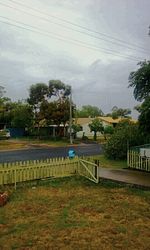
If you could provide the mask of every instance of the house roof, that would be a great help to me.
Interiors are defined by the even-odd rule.
[[[91,121],[95,118],[89,118],[91,117],[87,118],[76,118],[75,120],[75,124],[79,124],[82,125],[91,123]]]
[[[102,121],[110,124],[116,124],[125,119],[127,118],[120,118],[114,119],[111,117],[96,117],[98,118]],[[94,119],[96,118],[92,118],[88,117],[90,118],[77,118],[75,119],[75,123],[78,124],[82,125],[91,123],[93,119]],[[134,123],[138,122],[137,121],[137,120],[131,118],[130,121]]]
[[[111,117],[98,117],[100,120],[111,124],[115,123],[115,124],[119,123],[122,119],[123,118],[118,118],[114,119]]]
[[[111,117],[98,117],[100,120],[111,124],[115,123],[116,124],[123,120],[125,120],[129,119],[131,122],[136,123],[137,123],[137,120],[130,118],[121,118],[121,117],[114,119]]]

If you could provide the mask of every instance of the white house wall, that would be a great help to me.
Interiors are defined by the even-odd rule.
[[[91,132],[88,124],[83,124],[85,125],[82,125],[83,130],[78,132],[77,133],[77,138],[82,138],[83,136],[84,133],[84,136],[91,137],[95,136],[94,135],[94,132]],[[102,134],[99,132],[97,132],[97,136],[100,136]]]

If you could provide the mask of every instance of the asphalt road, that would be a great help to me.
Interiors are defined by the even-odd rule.
[[[76,153],[76,155],[80,156],[84,156],[97,155],[102,153],[102,148],[100,145],[96,144],[86,144],[86,145],[63,147],[42,148],[28,149],[21,150],[5,151],[0,152],[0,163],[6,162],[23,161],[30,160],[43,159],[50,158],[63,157],[67,157],[68,155],[68,150],[70,149],[74,149]]]

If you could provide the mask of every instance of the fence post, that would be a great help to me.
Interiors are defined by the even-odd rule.
[[[98,172],[99,160],[95,160],[95,165],[96,163],[95,168],[95,177],[98,181],[99,175],[98,177]]]
[[[128,162],[130,162],[129,158],[130,160],[130,152],[128,148],[127,155],[127,167],[129,168],[130,167],[130,163]]]
[[[15,191],[16,189],[16,169],[14,170],[15,172],[14,171],[15,177],[14,175],[15,178]]]

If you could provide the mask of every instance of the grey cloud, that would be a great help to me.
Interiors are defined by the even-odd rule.
[[[14,99],[23,98],[27,98],[29,86],[33,83],[39,82],[43,82],[47,83],[51,79],[60,79],[66,82],[70,83],[70,79],[72,80],[76,75],[81,76],[85,70],[83,65],[82,65],[75,59],[71,57],[65,57],[65,54],[60,55],[51,53],[45,48],[41,48],[39,45],[33,46],[33,44],[28,42],[25,47],[25,45],[17,42],[13,38],[10,44],[10,40],[7,40],[6,44],[3,44],[1,53],[0,62],[0,75],[2,83],[0,84],[5,86],[8,95]],[[7,34],[4,35],[7,37]]]
[[[0,46],[0,85],[5,85],[8,95],[14,99],[27,98],[29,86],[33,83],[40,82],[47,82],[51,79],[59,79],[68,84],[71,84],[73,88],[73,97],[77,105],[91,104],[101,107],[104,112],[109,112],[113,106],[133,108],[136,104],[133,95],[133,90],[128,88],[128,74],[136,68],[136,63],[125,59],[105,61],[98,55],[92,60],[90,66],[88,60],[80,55],[78,60],[68,52],[57,50],[53,51],[46,45],[40,44],[40,41],[33,40],[27,33],[10,27],[0,24],[1,33]],[[68,0],[58,1],[52,1],[50,6],[49,0],[37,1],[44,6],[47,13],[46,7],[50,10],[51,4],[56,10],[61,5],[60,13],[66,10],[74,12],[74,16],[80,17],[79,24],[106,34],[123,39],[128,42],[135,43],[143,46],[150,50],[150,37],[146,34],[148,33],[149,19],[150,1],[146,0],[127,0],[123,1],[109,0],[101,1],[103,0],[72,1]],[[122,53],[128,52],[122,47],[94,39],[94,43],[98,46],[102,44],[107,48],[112,49],[116,49]],[[136,56],[140,56],[144,59],[149,58],[149,54],[140,53],[133,51],[131,53]]]
[[[92,22],[90,27],[100,32],[122,40],[125,40],[127,44],[130,43],[138,45],[138,46],[146,48],[150,51],[150,40],[148,36],[148,28],[150,24],[149,14],[150,6],[150,1],[146,0],[140,1],[142,0],[127,0],[123,1],[109,0],[101,1],[103,0],[94,0],[90,2],[90,6],[86,9],[85,14],[88,17],[92,18],[93,22]],[[136,51],[128,50],[121,46],[117,46],[117,47],[113,44],[105,43],[106,48],[113,48],[113,49],[117,48],[118,51],[123,52],[128,51],[135,55],[142,56],[143,59],[149,57],[149,54],[142,53]],[[105,38],[107,37],[102,37]]]
[[[112,107],[116,105],[116,106],[124,108],[133,108],[137,103],[133,97],[133,89],[128,89],[128,78],[129,74],[132,70],[134,63],[126,64],[122,62],[121,64],[116,63],[105,65],[99,60],[94,61],[88,69],[84,79],[82,87],[79,87],[79,89],[75,90],[74,96],[77,103],[82,97],[82,102],[88,105],[91,99],[93,104],[101,108],[106,113],[110,111]]]

